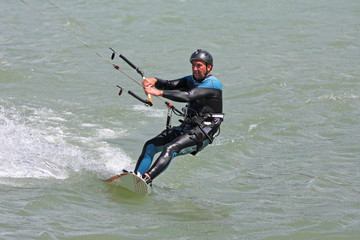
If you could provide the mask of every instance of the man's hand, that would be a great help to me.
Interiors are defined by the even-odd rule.
[[[155,78],[145,78],[144,80],[143,78],[142,84],[144,88],[145,93],[148,94],[155,96],[162,96],[163,92],[162,90],[157,90],[159,89],[154,88],[155,83],[156,85],[157,79]]]
[[[156,84],[157,80],[156,78],[145,78],[144,80],[143,78],[142,85],[145,87],[143,88],[152,87]]]
[[[145,87],[144,90],[146,94],[149,94],[155,96],[161,96],[163,95],[163,91],[161,90],[155,89],[157,88],[149,87]]]

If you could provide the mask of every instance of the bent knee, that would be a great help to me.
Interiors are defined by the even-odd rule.
[[[175,153],[178,153],[181,149],[180,145],[175,143],[170,143],[166,145],[165,144],[163,152],[171,156]]]

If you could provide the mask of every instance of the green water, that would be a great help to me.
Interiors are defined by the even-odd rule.
[[[44,17],[20,1],[1,1],[0,139],[0,239],[260,239],[360,239],[360,146],[360,67],[360,2],[355,0],[337,1],[189,1],[52,1],[26,1],[51,19]],[[129,58],[149,76],[174,79],[191,73],[189,55],[199,47],[208,50],[214,57],[213,75],[221,80],[224,91],[224,110],[226,117],[217,140],[195,157],[191,155],[175,158],[168,169],[154,181],[154,193],[147,197],[141,197],[101,181],[125,168],[133,169],[144,142],[164,129],[167,111],[162,102],[154,98],[155,107],[146,107],[124,92],[119,98],[116,84],[141,95],[142,89],[95,54],[93,50],[110,60],[111,51],[107,47],[112,47]],[[117,57],[113,62],[141,82],[141,77]],[[91,50],[78,41],[76,37],[87,44]]]

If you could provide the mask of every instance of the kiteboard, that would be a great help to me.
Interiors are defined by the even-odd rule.
[[[152,191],[152,187],[144,181],[144,179],[139,176],[138,176],[132,172],[128,172],[124,171],[124,173],[115,176],[104,181],[108,182],[116,184],[116,185],[126,189],[133,192],[138,193],[142,195],[147,195],[151,193]]]

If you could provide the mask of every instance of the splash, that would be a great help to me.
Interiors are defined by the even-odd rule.
[[[4,108],[2,108],[0,118],[0,150],[1,154],[0,159],[1,163],[0,168],[0,177],[25,178],[36,178],[53,177],[62,179],[68,176],[66,169],[66,166],[60,166],[63,164],[55,164],[56,162],[61,163],[67,158],[76,157],[80,154],[76,149],[72,149],[68,147],[60,147],[60,145],[52,144],[44,139],[44,138],[25,125],[18,123],[15,116],[6,116]]]
[[[128,164],[130,160],[121,149],[116,149],[109,146],[106,142],[99,140],[98,133],[93,136],[79,136],[68,129],[65,124],[67,120],[50,110],[42,109],[34,110],[30,116],[28,113],[29,109],[23,110],[16,109],[15,107],[1,106],[0,108],[0,178],[46,178],[65,179],[69,177],[71,173],[83,170],[98,173],[104,176],[108,176],[118,172]],[[69,140],[75,142],[82,138],[83,144],[69,144]],[[108,130],[101,130],[101,125],[97,131],[102,131],[108,134]],[[40,126],[36,126],[35,122],[40,122]],[[119,159],[124,159],[120,164]]]

